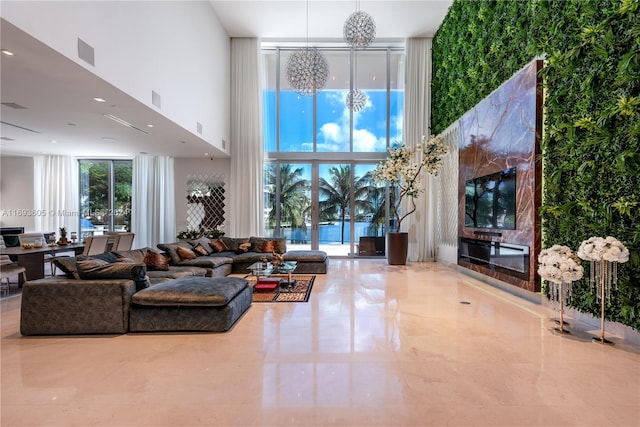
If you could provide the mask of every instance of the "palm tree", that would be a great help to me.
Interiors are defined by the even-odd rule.
[[[325,218],[339,216],[342,224],[341,229],[341,243],[344,244],[345,226],[345,221],[351,202],[351,169],[350,165],[332,166],[329,170],[331,183],[324,178],[320,178],[319,182],[320,208],[320,217]],[[373,206],[371,202],[368,198],[371,188],[367,175],[360,177],[354,177],[353,188],[354,203],[356,211],[371,211]]]
[[[308,181],[302,178],[303,168],[299,167],[294,169],[292,164],[281,164],[279,169],[280,183],[280,196],[279,200],[280,214],[280,223],[290,223],[292,230],[298,228],[306,233],[305,215],[310,207],[310,200],[308,195],[309,185]],[[267,203],[271,208],[268,216],[267,221],[269,227],[275,227],[277,221],[276,214],[276,166],[273,164],[268,164],[265,168],[265,186],[267,194]]]

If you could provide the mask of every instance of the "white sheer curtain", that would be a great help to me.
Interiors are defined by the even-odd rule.
[[[404,143],[409,147],[414,147],[421,142],[423,136],[428,136],[430,132],[431,94],[430,85],[432,76],[431,63],[432,38],[412,38],[406,40],[405,102],[404,109],[404,123],[403,127]],[[435,234],[436,226],[436,217],[435,213],[436,201],[432,190],[434,178],[428,175],[423,178],[424,191],[416,200],[417,209],[414,214],[409,216],[403,223],[409,234],[408,260],[418,262],[435,260],[436,254]],[[403,205],[402,210],[409,207]]]
[[[176,241],[176,230],[174,170],[174,158],[164,156],[136,156],[133,161],[132,196],[132,230],[135,234],[134,248],[154,247],[159,243]]]
[[[259,236],[263,234],[263,163],[264,157],[262,131],[262,69],[260,57],[259,40],[254,38],[232,38],[231,43],[231,151],[231,174],[228,218],[229,228],[227,236]]]
[[[60,227],[65,227],[68,232],[79,231],[79,172],[77,159],[70,156],[34,156],[34,207],[37,214],[34,219],[35,231],[52,232],[58,233]]]

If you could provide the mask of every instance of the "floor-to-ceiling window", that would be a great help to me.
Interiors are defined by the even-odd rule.
[[[265,163],[264,169],[265,235],[287,236],[289,248],[326,250],[331,256],[384,256],[384,244],[376,249],[371,245],[385,234],[388,222],[387,196],[384,187],[371,181],[369,175],[377,163],[386,157],[388,144],[402,138],[404,83],[404,49],[400,47],[374,47],[359,51],[337,47],[320,48],[328,62],[330,71],[327,86],[313,96],[301,96],[289,87],[285,72],[287,59],[296,47],[273,46],[263,47],[267,86],[264,91],[264,135]],[[346,101],[349,91],[360,90],[365,96],[363,109],[351,108]]]
[[[131,231],[132,160],[107,160],[101,159],[99,160],[79,160],[80,181],[80,222],[81,238],[93,235],[103,234],[107,231]]]

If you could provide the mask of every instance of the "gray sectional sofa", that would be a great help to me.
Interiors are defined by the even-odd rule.
[[[251,237],[242,239],[224,238],[216,242],[205,238],[157,245],[164,254],[150,247],[125,251],[115,251],[90,257],[62,257],[55,261],[61,275],[25,282],[22,291],[20,331],[22,335],[120,334],[130,332],[144,332],[197,331],[220,332],[228,330],[251,305],[253,292],[246,279],[226,276],[232,273],[249,274],[248,266],[264,257],[271,260],[274,252],[281,253],[286,261],[297,261],[298,265],[295,273],[326,274],[328,262],[327,253],[320,251],[287,251],[285,238],[263,238]]]
[[[326,274],[328,267],[328,258],[326,252],[314,250],[301,250],[287,251],[286,244],[286,238],[275,237],[271,238],[258,237],[236,238],[223,237],[217,240],[223,244],[223,250],[218,251],[212,245],[218,242],[205,237],[192,240],[183,240],[175,242],[158,244],[157,247],[169,257],[171,266],[196,266],[208,269],[208,276],[216,277],[225,276],[229,274],[249,274],[249,266],[265,257],[270,261],[273,256],[270,250],[263,250],[269,242],[273,242],[277,252],[283,255],[285,261],[297,261],[296,274]],[[195,258],[181,256],[180,248],[195,252]],[[194,250],[199,245],[207,252],[199,253]]]

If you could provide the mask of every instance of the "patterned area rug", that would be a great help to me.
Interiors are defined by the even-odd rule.
[[[292,275],[292,278],[296,280],[295,286],[291,289],[283,287],[277,290],[265,292],[261,291],[253,293],[253,302],[307,302],[309,299],[314,280],[315,280],[315,275]],[[252,287],[256,284],[256,277],[246,277]],[[273,275],[270,277],[276,277],[286,279],[287,275]]]

